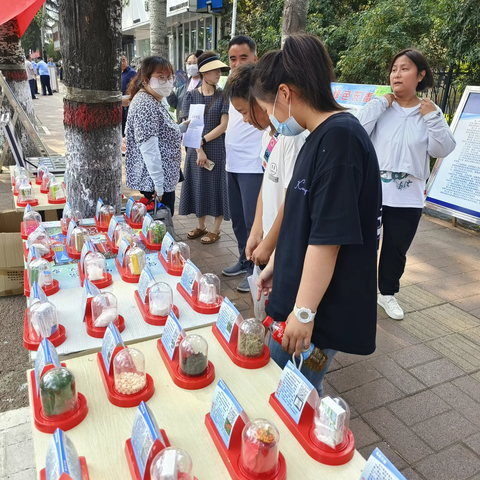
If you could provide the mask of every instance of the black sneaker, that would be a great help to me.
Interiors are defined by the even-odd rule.
[[[244,266],[241,262],[238,262],[233,266],[225,268],[222,272],[223,275],[232,277],[247,273],[248,271],[248,267]]]
[[[248,281],[248,277],[251,275],[247,273],[244,278],[239,284],[236,289],[240,292],[245,293],[249,293],[250,291],[250,287]]]

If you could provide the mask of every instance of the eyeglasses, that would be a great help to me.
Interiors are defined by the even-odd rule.
[[[171,82],[172,80],[173,82],[176,80],[176,76],[174,75],[170,75],[168,76],[162,76],[156,77],[160,84],[162,85],[166,83],[167,81]]]

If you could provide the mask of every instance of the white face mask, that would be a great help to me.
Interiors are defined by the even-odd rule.
[[[194,65],[186,65],[186,71],[189,76],[193,77],[197,75],[198,73],[198,65],[196,64],[192,64]]]
[[[168,96],[172,93],[173,89],[173,84],[174,84],[173,80],[168,80],[164,83],[163,84],[156,78],[151,76],[149,84],[152,90],[163,97],[167,97]]]

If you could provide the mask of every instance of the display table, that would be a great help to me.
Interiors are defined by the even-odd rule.
[[[32,206],[32,210],[39,211],[43,211],[63,209],[64,204],[58,205],[48,203],[48,195],[40,192],[40,185],[35,184],[35,176],[31,176],[30,180],[34,191],[36,200],[38,200],[38,205]],[[25,212],[25,207],[17,207],[17,196],[13,195],[14,189],[12,184],[12,193],[14,208],[17,212]],[[10,166],[10,175],[12,180],[14,173],[14,166]],[[57,181],[63,182],[64,178],[63,176],[56,176]]]
[[[322,465],[311,458],[302,448],[268,403],[269,396],[276,388],[282,371],[272,360],[266,367],[256,370],[248,370],[237,367],[231,362],[211,331],[211,326],[194,331],[207,340],[209,347],[209,358],[215,366],[216,378],[210,386],[200,390],[184,390],[174,385],[160,357],[155,339],[134,345],[146,356],[146,372],[152,376],[155,384],[155,393],[147,403],[154,415],[160,428],[165,430],[172,445],[186,450],[192,457],[194,468],[193,472],[199,480],[228,480],[230,476],[205,426],[205,416],[210,410],[214,391],[219,378],[223,379],[251,419],[262,417],[273,421],[280,433],[280,449],[287,462],[287,479],[292,480],[321,479],[336,480],[358,480],[366,462],[357,451],[349,463],[336,467]],[[89,408],[88,416],[81,424],[67,432],[79,455],[86,457],[91,480],[130,480],[130,476],[124,451],[125,442],[131,435],[136,408],[120,408],[109,404],[98,368],[96,355],[88,355],[78,358],[67,360],[67,368],[71,369],[76,377],[77,389],[85,395]],[[46,451],[52,436],[33,429],[33,439],[37,472],[44,468]],[[31,402],[31,385],[29,379],[29,397]]]

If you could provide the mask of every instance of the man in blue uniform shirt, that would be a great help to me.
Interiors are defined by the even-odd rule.
[[[121,59],[122,75],[122,95],[126,97],[129,83],[135,76],[137,72],[133,68],[128,65],[128,61],[126,57],[122,55]],[[125,134],[125,128],[128,112],[129,99],[124,98],[126,99],[122,99],[122,105],[123,109],[122,116],[122,136],[126,135]]]
[[[47,89],[48,91],[48,95],[53,95],[50,84],[50,76],[47,64],[43,61],[42,57],[39,57],[39,61],[37,64],[37,72],[39,72],[42,89],[43,95],[46,96],[47,94]]]

